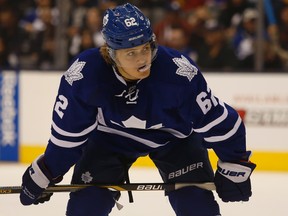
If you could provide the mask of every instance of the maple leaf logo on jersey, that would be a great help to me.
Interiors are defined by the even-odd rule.
[[[82,180],[85,184],[88,183],[92,182],[93,178],[91,175],[92,174],[88,171],[84,173],[82,173],[81,178]]]
[[[79,80],[83,78],[83,74],[81,72],[86,63],[87,62],[81,61],[79,61],[79,57],[69,68],[64,74],[66,82],[67,81],[72,87],[73,82]]]
[[[179,67],[175,73],[181,76],[186,76],[190,82],[196,74],[197,76],[198,69],[193,65],[189,62],[189,60],[182,55],[181,54],[181,58],[174,58],[172,59],[175,64]]]
[[[142,120],[138,118],[133,115],[125,121],[122,121],[123,125],[127,128],[131,128],[146,129],[159,129],[163,127],[162,123],[161,123],[154,125],[150,126],[152,127],[147,128],[147,122],[146,120]]]

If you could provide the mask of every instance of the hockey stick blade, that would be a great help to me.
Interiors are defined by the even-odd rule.
[[[180,189],[184,187],[194,186],[197,187],[207,190],[215,190],[215,186],[213,182],[208,182],[204,183],[138,183],[110,185],[108,184],[80,184],[58,185],[49,187],[44,191],[45,193],[64,192],[74,192],[85,188],[94,186],[119,191],[171,191]],[[5,187],[0,187],[0,195],[3,194],[16,194],[21,192],[22,187],[20,186],[3,186]]]

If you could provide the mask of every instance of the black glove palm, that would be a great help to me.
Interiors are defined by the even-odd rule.
[[[33,204],[38,205],[39,203],[43,204],[42,203],[49,201],[51,197],[53,194],[54,193],[45,193],[47,192],[43,193],[37,198]]]

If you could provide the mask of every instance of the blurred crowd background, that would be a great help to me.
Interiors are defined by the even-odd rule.
[[[65,70],[72,59],[80,52],[88,48],[101,46],[104,42],[101,35],[102,17],[104,11],[117,5],[129,2],[139,7],[150,19],[159,44],[174,48],[187,54],[198,64],[202,71],[235,72],[239,71],[256,72],[288,72],[288,0],[150,0],[136,1],[82,0],[0,0],[0,69],[59,70]]]

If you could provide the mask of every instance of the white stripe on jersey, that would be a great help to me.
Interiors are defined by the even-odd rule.
[[[169,128],[162,128],[158,129],[169,133],[178,138],[185,138],[189,136],[193,131],[193,127],[191,130],[189,134],[187,135],[184,134],[176,130]]]
[[[238,116],[238,118],[232,130],[231,130],[227,133],[223,135],[219,136],[213,136],[205,138],[204,139],[205,141],[210,142],[218,142],[223,141],[229,138],[234,135],[237,131],[239,127],[241,124],[242,120],[240,116]]]
[[[92,125],[89,127],[78,133],[74,133],[68,132],[64,130],[63,130],[57,126],[54,122],[52,122],[52,126],[55,131],[59,134],[64,136],[73,137],[80,137],[86,135],[96,128],[96,127],[98,123],[96,119],[96,122]]]
[[[123,131],[121,131],[116,129],[105,127],[107,126],[98,125],[97,130],[102,131],[107,133],[116,134],[125,137],[129,138],[136,141],[140,143],[148,146],[152,148],[156,148],[167,144],[169,142],[167,142],[163,144],[158,144],[149,140],[138,137],[130,134]]]
[[[78,142],[74,142],[66,141],[58,139],[52,135],[51,134],[50,140],[51,142],[60,147],[69,148],[73,148],[81,145],[87,141],[88,139],[83,140],[85,141]]]
[[[201,128],[195,129],[193,130],[196,132],[201,133],[209,131],[211,128],[217,125],[226,119],[228,115],[228,111],[223,102],[219,100],[219,103],[222,107],[223,105],[224,110],[222,115],[213,121]]]

